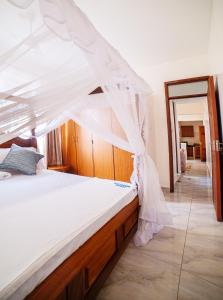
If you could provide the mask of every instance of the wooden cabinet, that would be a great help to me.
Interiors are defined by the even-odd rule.
[[[181,137],[194,137],[194,127],[192,126],[181,126]]]
[[[194,145],[194,151],[195,159],[199,159],[200,157],[200,145],[196,145],[195,147]]]
[[[114,169],[113,152],[113,148],[111,144],[107,143],[101,139],[94,136],[93,139],[93,150],[94,170],[94,176],[101,178],[112,179],[114,179]]]
[[[128,152],[115,147],[87,131],[72,121],[70,121],[65,125],[63,125],[62,132],[62,145],[64,161],[66,164],[71,166],[71,171],[76,174],[84,176],[104,178],[109,179],[113,179],[121,181],[129,182],[133,169],[133,161],[132,154]],[[107,114],[108,124],[106,125],[111,126],[108,121],[112,119]]]
[[[113,150],[113,146],[95,135],[93,135],[93,150],[94,172],[94,176],[101,178],[112,179],[114,179],[114,163]],[[102,114],[98,113],[98,116],[95,112],[94,117],[99,119],[103,123],[105,127],[111,130],[111,110],[109,109],[104,109]]]
[[[114,146],[113,149],[114,156],[115,176],[115,180],[129,182],[132,174],[133,168],[133,162],[132,153],[130,153],[119,148]],[[127,139],[125,134],[118,121],[113,111],[111,116],[112,122],[112,128],[113,132],[117,134],[117,135],[125,140]]]
[[[74,122],[70,120],[71,121],[69,121],[61,127],[62,151],[63,161],[64,165],[68,165],[70,167],[70,171],[74,173],[77,173],[77,162],[76,143],[76,134],[74,124]]]
[[[93,177],[94,175],[93,151],[93,142],[91,133],[76,124],[72,125],[75,126],[76,134],[76,143],[77,161],[77,165],[78,175]]]
[[[187,156],[190,157],[194,157],[194,147],[190,145],[187,145]]]
[[[123,181],[128,182],[130,181],[130,179],[133,169],[133,161],[132,154],[126,151],[120,149],[116,147],[114,147],[114,156],[115,174],[115,180]]]

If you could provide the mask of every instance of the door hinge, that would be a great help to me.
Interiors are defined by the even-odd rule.
[[[219,140],[215,140],[215,151],[220,152],[222,152],[223,150],[223,143],[219,142]]]

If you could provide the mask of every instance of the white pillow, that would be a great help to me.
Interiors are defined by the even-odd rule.
[[[37,170],[42,170],[46,169],[44,162],[44,158],[42,158],[42,160],[41,158],[37,164]]]
[[[0,148],[0,162],[1,164],[9,152],[10,150],[10,148]]]

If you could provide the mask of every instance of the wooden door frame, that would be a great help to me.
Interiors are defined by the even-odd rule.
[[[206,93],[199,94],[187,95],[171,97],[169,95],[169,86],[174,85],[184,84],[198,82],[207,81],[207,83],[210,76],[200,76],[202,77],[198,77],[183,79],[173,81],[169,81],[164,83],[165,92],[166,104],[167,127],[168,133],[168,139],[169,159],[169,167],[170,187],[170,193],[174,192],[174,175],[173,154],[173,150],[172,129],[171,122],[170,105],[170,101],[174,100],[178,100],[188,98],[208,97],[208,92]]]

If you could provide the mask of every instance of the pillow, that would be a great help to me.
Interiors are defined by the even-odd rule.
[[[10,148],[0,148],[0,162],[1,164],[9,152],[10,150]]]
[[[10,150],[10,148],[0,148],[0,162],[1,164],[9,152]],[[36,148],[32,147],[23,147],[23,149],[31,150],[37,152]]]
[[[9,152],[10,150],[10,148],[0,148],[0,164],[1,164]],[[44,161],[44,157],[41,159],[40,160],[37,165],[37,170],[41,170],[46,169],[46,167]],[[24,149],[31,150],[35,152],[37,152],[37,149],[33,147],[21,147]]]
[[[44,156],[34,151],[25,149],[14,144],[13,144],[8,154],[0,165],[0,169],[10,170],[14,170],[27,175],[32,175],[36,174],[36,166],[39,160],[44,157]]]
[[[41,159],[40,160],[37,165],[37,170],[39,170],[39,171],[47,169],[46,165],[45,164],[44,157]]]

